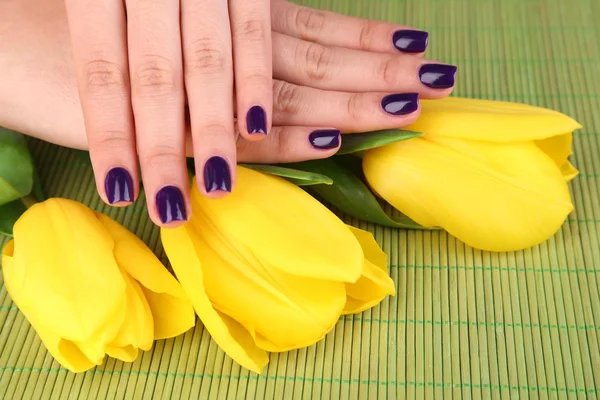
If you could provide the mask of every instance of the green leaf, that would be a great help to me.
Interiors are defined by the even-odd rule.
[[[299,186],[318,185],[330,185],[334,182],[332,179],[323,173],[318,173],[302,170],[295,169],[288,167],[288,164],[284,167],[276,165],[262,164],[239,164],[242,166],[261,172],[282,177]]]
[[[84,150],[72,149],[72,150],[76,156],[79,160],[81,162],[85,165],[91,167],[92,165],[90,157],[89,152]]]
[[[240,163],[238,165],[251,169],[268,174],[282,177],[298,186],[318,185],[322,184],[329,185],[334,182],[327,176],[301,170],[297,170],[283,166],[264,164],[258,164]],[[192,180],[195,175],[195,163],[193,158],[187,158],[188,176],[191,184]]]
[[[408,131],[397,129],[391,129],[389,130],[384,130],[369,132],[343,135],[341,148],[336,154],[340,155],[354,153],[378,147],[384,146],[389,144],[422,136],[422,133]]]
[[[11,202],[29,194],[32,190],[34,178],[34,167],[32,158],[28,149],[26,140],[22,134],[0,127],[0,205]]]
[[[19,199],[0,206],[0,233],[8,236],[12,236],[13,232],[13,228],[14,224],[18,219],[27,209],[21,199]]]
[[[188,183],[190,187],[192,186],[194,177],[195,175],[195,163],[193,158],[189,157],[187,159],[186,157],[186,162],[188,177]]]
[[[32,193],[39,202],[41,202],[45,200],[45,196],[41,183],[37,169],[34,169],[34,179],[33,184]]]
[[[32,190],[30,194],[31,195],[39,202],[41,202],[45,200],[45,194],[42,187],[40,177],[37,169],[35,164],[34,162],[33,179],[33,185]]]
[[[378,200],[363,181],[363,177],[360,158],[350,155],[336,156],[327,159],[310,161],[294,164],[292,167],[312,172],[326,174],[333,179],[333,184],[328,186],[322,185],[311,186],[308,190],[327,202],[333,205],[345,213],[359,219],[390,227],[412,229],[431,229],[423,227],[405,216],[388,215]]]

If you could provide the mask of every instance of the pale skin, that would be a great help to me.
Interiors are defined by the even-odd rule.
[[[107,171],[117,166],[125,169],[132,175],[134,199],[138,194],[138,160],[140,164],[151,219],[159,226],[179,226],[184,220],[164,222],[157,210],[156,195],[164,186],[174,186],[183,193],[187,219],[191,214],[185,162],[185,155],[195,157],[199,189],[206,196],[219,197],[227,194],[227,190],[207,191],[203,181],[204,162],[215,155],[223,158],[229,166],[239,162],[281,163],[323,158],[334,155],[339,146],[318,148],[311,139],[311,133],[318,131],[349,133],[407,126],[419,116],[418,101],[409,113],[391,113],[382,106],[382,99],[392,94],[414,94],[421,98],[434,99],[449,96],[453,87],[438,88],[424,84],[419,73],[424,65],[441,64],[425,59],[422,52],[402,52],[392,44],[393,33],[411,28],[375,21],[369,21],[301,7],[282,0],[238,1],[256,8],[249,14],[255,19],[241,19],[230,0],[230,13],[215,6],[200,9],[195,0],[183,1],[177,10],[157,7],[177,2],[153,2],[155,9],[136,9],[150,3],[138,0],[124,2],[141,16],[135,18],[127,7],[127,25],[123,26],[123,3],[119,1],[72,1],[54,0],[0,1],[0,125],[62,146],[90,150],[99,194],[105,202],[110,203],[104,188]],[[248,133],[248,110],[258,104],[264,109],[267,122],[266,134]],[[119,12],[92,13],[75,23],[73,17],[101,3],[111,3]],[[129,38],[93,34],[113,23],[110,32],[119,32]],[[164,21],[181,12],[181,23]],[[240,79],[234,88],[232,79],[248,76],[252,79]],[[112,53],[105,49],[108,42],[113,44]],[[201,1],[202,5],[226,3]],[[235,168],[230,168],[233,187]],[[205,13],[212,13],[209,20],[203,20]],[[232,35],[228,35],[230,23],[234,26]],[[247,28],[235,33],[238,26]]]

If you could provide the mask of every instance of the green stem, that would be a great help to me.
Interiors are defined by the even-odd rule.
[[[21,198],[22,203],[24,204],[26,208],[29,208],[35,204],[39,202],[37,198],[34,195],[30,194]]]

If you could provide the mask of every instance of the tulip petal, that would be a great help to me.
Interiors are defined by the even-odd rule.
[[[158,340],[170,338],[178,336],[186,332],[195,326],[196,318],[192,304],[188,298],[189,297],[181,298],[161,293],[157,293],[143,287],[141,288],[149,304],[154,320],[154,339]]]
[[[573,152],[572,147],[573,137],[572,132],[551,137],[541,140],[535,142],[538,147],[545,153],[553,159],[557,166],[562,166]]]
[[[220,232],[207,221],[193,217],[188,224],[188,230],[203,268],[205,289],[215,308],[242,324],[256,340],[259,347],[269,351],[285,351],[309,346],[319,341],[335,326],[343,309],[346,299],[344,283],[287,274],[280,269],[268,265],[254,256],[253,252],[231,238],[224,238]],[[258,337],[265,338],[259,343]]]
[[[386,272],[369,261],[365,260],[363,272],[364,274],[359,281],[353,284],[346,284],[347,302],[342,314],[353,314],[362,312],[377,305],[387,296],[391,296],[395,295],[395,286],[393,281]]]
[[[567,160],[573,153],[572,149],[573,137],[572,133],[565,134],[545,139],[540,141],[536,141],[536,145],[549,156],[553,159],[557,166],[559,166],[564,178],[567,182],[573,179],[580,172]]]
[[[203,217],[212,222],[225,237],[231,238],[249,248],[262,261],[289,274],[335,281],[354,282],[360,277],[363,256],[360,246],[341,220],[332,212],[314,198],[298,187],[283,179],[238,166],[236,187],[231,194],[217,200],[207,198],[199,193],[195,184],[192,193],[194,212],[202,213]]]
[[[74,343],[86,357],[96,364],[101,364],[104,358],[107,346],[115,340],[118,336],[122,326],[130,316],[126,314],[128,310],[126,298],[125,298],[116,314],[107,323],[104,327],[100,327],[95,334],[84,341],[76,341]]]
[[[57,362],[63,367],[74,373],[78,373],[86,371],[93,368],[97,365],[101,364],[103,360],[95,363],[89,360],[74,343],[67,340],[62,339],[51,331],[41,327],[42,326],[33,326],[48,351]]]
[[[354,227],[349,226],[349,228],[354,234],[362,245],[365,256],[363,274],[357,283],[346,283],[347,302],[343,312],[345,314],[352,314],[359,313],[373,307],[381,302],[386,296],[395,295],[395,284],[388,274],[387,269],[387,256],[381,249],[370,232],[364,231]]]
[[[370,151],[364,156],[363,165],[367,181],[392,205],[422,225],[441,226],[454,236],[476,248],[493,251],[507,251],[524,249],[543,242],[556,233],[573,208],[566,183],[555,163],[532,142],[503,144],[437,138],[433,141],[418,138]]]
[[[195,325],[195,316],[193,307],[179,283],[168,271],[149,248],[137,236],[119,224],[103,214],[96,214],[115,241],[114,255],[120,267],[141,284],[142,289],[152,313],[154,328],[154,338],[158,340],[177,336],[187,331]],[[146,346],[140,346],[144,351]]]
[[[138,349],[132,346],[119,347],[107,346],[106,349],[106,354],[111,357],[120,360],[124,362],[133,362],[137,359],[138,355]]]
[[[9,293],[19,291],[21,296],[19,307],[35,318],[42,325],[62,338],[74,341],[84,341],[95,335],[98,330],[106,327],[120,308],[125,296],[125,284],[120,274],[112,252],[114,242],[90,209],[79,203],[65,199],[54,198],[34,205],[23,214],[14,226],[14,258],[20,269],[5,269],[5,280]]]
[[[29,315],[25,309],[20,309],[21,312],[32,326],[40,338],[45,347],[55,360],[65,368],[75,373],[86,371],[92,368],[96,365],[88,359],[85,356],[72,342],[62,339],[50,330],[39,324],[34,315]],[[13,276],[18,275],[18,269],[14,264],[13,253],[14,255],[14,239],[6,244],[2,250],[2,265],[5,283],[12,299],[17,306],[22,303],[22,298],[23,294],[21,291],[22,286],[12,286],[13,278],[6,279],[6,275]]]
[[[579,171],[568,161],[567,161],[561,166],[560,170],[566,182],[570,181],[576,177],[579,173]]]
[[[364,258],[385,271],[387,271],[387,262],[388,256],[381,248],[370,232],[360,229],[350,225],[346,226],[353,234],[360,244],[364,254]]]
[[[421,101],[422,112],[419,118],[415,123],[403,129],[418,132],[425,132],[427,136],[445,136],[449,137],[502,143],[519,141],[540,140],[570,132],[581,128],[580,124],[570,117],[553,110],[522,104],[506,102],[452,97],[436,100],[425,100]]]
[[[146,351],[152,347],[154,336],[154,330],[152,313],[148,303],[138,283],[128,275],[125,271],[121,271],[123,278],[127,284],[126,293],[126,317],[123,322],[117,335],[107,348],[124,348],[128,346],[135,348],[139,348]],[[115,357],[121,359],[123,358]]]
[[[251,335],[239,323],[227,316],[215,310],[206,292],[202,266],[196,250],[188,232],[188,224],[181,227],[168,229],[161,229],[161,237],[163,244],[176,275],[204,325],[215,341],[231,358],[244,367],[255,372],[260,373],[268,362],[267,353],[257,347]]]

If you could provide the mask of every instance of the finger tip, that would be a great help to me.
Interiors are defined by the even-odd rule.
[[[151,220],[158,226],[168,228],[180,226],[184,224],[190,219],[191,215],[190,199],[189,190],[185,186],[183,190],[175,186],[167,185],[159,189],[153,199],[148,196],[147,203],[148,212]]]
[[[106,204],[112,207],[119,208],[124,208],[129,206],[133,204],[133,202],[131,201],[121,201],[113,203],[107,202],[106,203]]]
[[[214,190],[216,191],[207,192],[203,192],[203,195],[210,199],[220,199],[226,197],[232,193],[230,191],[222,190]]]
[[[178,221],[174,221],[166,223],[162,223],[161,221],[153,221],[159,228],[170,229],[172,229],[180,227],[186,224],[188,220],[182,220]]]
[[[245,132],[241,132],[240,135],[246,140],[252,142],[258,142],[263,140],[267,137],[268,133],[259,132],[251,133]]]
[[[126,207],[132,204],[137,198],[139,191],[139,182],[137,179],[137,174],[132,175],[129,168],[119,167],[113,167],[106,172],[101,186],[98,184],[98,192],[102,200],[108,205],[114,207]]]
[[[188,208],[185,213],[185,215],[173,218],[164,218],[164,215],[156,211],[152,212],[149,212],[150,219],[154,224],[160,228],[176,228],[184,225],[188,222],[191,217],[191,209]]]
[[[436,100],[445,98],[450,96],[453,92],[455,88],[455,86],[452,87],[443,89],[432,90],[428,90],[427,93],[421,95],[421,99],[426,100]]]

